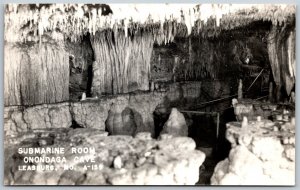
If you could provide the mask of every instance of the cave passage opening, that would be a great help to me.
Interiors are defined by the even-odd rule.
[[[94,75],[93,67],[95,59],[95,55],[92,46],[91,42],[90,33],[86,33],[86,34],[82,36],[81,41],[72,45],[74,46],[72,52],[70,56],[69,62],[70,68],[70,77],[69,88],[70,100],[73,101],[77,101],[81,99],[82,98],[82,94],[85,93],[87,98],[88,97],[92,97],[93,96],[92,91],[92,86]]]
[[[240,78],[242,81],[243,98],[267,100],[270,82],[274,83],[267,47],[268,42],[267,37],[272,25],[272,22],[258,21],[236,29],[224,31],[217,37],[211,37],[203,38],[199,37],[179,38],[175,38],[174,42],[169,45],[154,46],[151,68],[153,80],[166,91],[170,91],[164,103],[154,111],[153,115],[155,127],[155,137],[158,137],[169,117],[171,108],[175,107],[180,110],[184,110],[207,113],[215,112],[219,113],[219,120],[213,114],[194,114],[182,112],[185,118],[189,131],[188,136],[194,139],[198,150],[205,152],[207,157],[203,165],[206,168],[200,168],[200,176],[198,184],[210,184],[210,178],[212,175],[215,167],[218,162],[228,157],[231,146],[226,137],[226,123],[237,120],[232,105],[232,99],[237,97]],[[176,90],[167,83],[171,80],[174,84],[174,77],[176,79],[175,83],[182,86]],[[188,83],[195,83],[196,81],[200,85],[185,85]],[[217,132],[217,123],[219,123],[219,131]],[[214,66],[208,67],[209,64]]]

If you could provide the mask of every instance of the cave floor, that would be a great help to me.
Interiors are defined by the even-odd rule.
[[[151,133],[139,133],[135,137],[118,135],[112,136],[107,136],[107,132],[96,129],[89,128],[67,129],[52,129],[36,129],[16,135],[6,135],[4,143],[5,149],[5,169],[4,167],[5,178],[4,183],[7,185],[126,185],[180,185],[184,184],[191,185],[195,184],[199,179],[198,169],[202,164],[205,158],[204,153],[196,149],[195,143],[191,138],[183,137],[177,137],[157,140],[151,138]],[[52,151],[51,149],[60,149],[63,148],[63,152]],[[29,148],[34,152],[30,153]],[[88,152],[83,152],[86,148]]]

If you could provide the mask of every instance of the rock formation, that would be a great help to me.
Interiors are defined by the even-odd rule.
[[[284,121],[282,116],[279,121],[274,118],[274,122],[257,117],[257,121],[249,121],[247,125],[239,122],[231,122],[227,124],[226,138],[228,139],[232,147],[228,158],[218,163],[214,171],[211,181],[212,185],[295,185],[295,125],[293,117],[290,113],[285,113],[288,111],[283,111],[288,119]]]
[[[153,113],[157,105],[161,103],[164,96],[164,94],[155,92],[151,94],[144,93],[113,96],[109,96],[105,98],[94,100],[76,102],[51,104],[44,104],[25,108],[20,106],[7,106],[4,110],[4,130],[6,134],[17,134],[18,132],[27,131],[31,129],[42,128],[67,128],[71,126],[73,119],[79,125],[85,128],[93,128],[103,130],[105,130],[105,124],[109,114],[109,110],[114,110],[114,107],[118,107],[120,116],[119,119],[120,120],[118,128],[123,130],[123,124],[128,132],[129,129],[131,135],[134,135],[138,132],[149,132],[154,133],[154,126],[152,113]],[[136,125],[136,130],[134,129]]]
[[[187,136],[188,134],[188,128],[183,114],[179,112],[176,108],[172,108],[172,110],[168,120],[163,127],[161,134],[168,133],[166,134],[170,134],[174,136]]]
[[[5,139],[5,149],[6,159],[4,184],[7,185],[98,185],[193,185],[199,180],[199,169],[205,158],[205,154],[198,150],[195,150],[196,145],[192,138],[184,137],[177,137],[170,139],[155,140],[149,137],[150,133],[141,135],[137,134],[138,138],[123,135],[107,136],[107,133],[98,129],[85,128],[83,129],[58,129],[60,130],[46,129],[32,130],[26,133],[20,133],[18,137],[9,137]],[[66,162],[52,162],[48,164],[58,169],[53,171],[37,170],[31,170],[23,171],[18,169],[16,165],[24,165],[24,157],[32,156],[41,157],[41,154],[17,154],[18,147],[22,147],[26,144],[31,147],[39,141],[44,141],[38,146],[41,148],[45,147],[49,148],[60,147],[65,149],[64,154],[60,155],[49,153],[42,155],[45,157],[54,157],[61,156],[65,157]],[[81,155],[85,158],[90,158],[94,157],[95,163],[88,162],[80,163],[75,158],[79,154],[72,154],[70,150],[74,147],[79,148],[89,147],[95,150]],[[29,167],[40,167],[44,164],[34,162]],[[74,170],[64,170],[65,165],[75,168]],[[89,165],[95,169],[84,169],[85,165]]]
[[[123,110],[119,108],[122,108],[115,104],[113,104],[110,111],[109,111],[107,120],[106,121],[106,128],[108,132],[112,135],[129,135],[134,136],[136,132],[137,126],[135,122],[134,114],[132,110],[133,109],[131,109],[127,107]]]

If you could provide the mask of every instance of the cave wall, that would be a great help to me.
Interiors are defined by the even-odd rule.
[[[257,75],[261,69],[269,65],[267,53],[267,47],[263,37],[268,29],[267,27],[262,27],[260,23],[248,28],[244,28],[228,32],[224,32],[218,37],[204,38],[192,36],[187,38],[180,37],[176,37],[173,42],[163,45],[159,45],[155,43],[152,37],[144,33],[138,33],[133,36],[125,36],[122,31],[112,30],[106,30],[86,37],[80,45],[83,50],[75,56],[84,57],[85,62],[93,62],[92,91],[92,96],[98,96],[112,94],[119,94],[126,93],[138,90],[149,90],[149,82],[166,82],[170,83],[174,82],[208,80],[227,80],[231,86],[236,86],[240,77],[246,82],[244,86],[250,86],[250,81],[254,80],[253,76]],[[71,75],[71,88],[74,82],[78,88],[70,94],[72,100],[76,100],[80,99],[82,92],[88,91],[86,83],[90,77],[85,70],[81,72],[83,77],[80,87],[80,80],[77,76]],[[85,42],[90,41],[92,47],[87,47]],[[251,59],[249,63],[244,63],[247,58]],[[258,32],[254,29],[258,27],[262,28]],[[92,64],[90,63],[83,63],[86,65]]]
[[[219,64],[225,64],[224,57],[220,51],[222,47],[219,42],[211,42],[211,41],[199,38],[194,38],[190,37],[188,38],[175,38],[174,42],[166,45],[156,46],[155,45],[151,59],[151,80],[156,81],[185,81],[198,80],[206,78],[216,78],[219,72]]]
[[[17,105],[33,105],[47,103],[52,103],[66,101],[69,99],[69,54],[64,49],[62,44],[44,42],[40,44],[36,43],[31,43],[29,42],[24,44],[6,42],[4,46],[4,106]]]
[[[137,94],[133,93],[114,96],[108,96],[99,100],[75,102],[68,102],[52,104],[45,104],[27,107],[21,106],[6,106],[4,109],[4,130],[5,134],[17,134],[21,132],[25,132],[32,129],[47,128],[67,128],[71,127],[73,120],[80,126],[84,128],[94,128],[105,131],[106,122],[114,105],[118,105],[118,113],[113,112],[111,116],[113,116],[113,127],[126,127],[125,122],[122,120],[121,113],[128,108],[133,110],[134,121],[137,127],[134,132],[134,134],[141,132],[149,132],[154,134],[154,128],[153,113],[158,104],[162,103],[164,98],[164,93],[158,92],[151,93],[141,93]],[[122,128],[120,129],[125,131],[128,129]]]
[[[159,46],[154,46],[151,62],[151,79],[155,84],[155,88],[164,91],[168,91],[164,103],[158,107],[156,111],[157,115],[168,115],[172,107],[177,107],[187,110],[195,110],[209,112],[218,112],[222,113],[231,106],[231,98],[209,104],[202,104],[213,100],[234,95],[238,93],[239,78],[243,80],[243,90],[246,91],[263,68],[265,70],[259,78],[245,95],[246,98],[257,98],[263,96],[268,92],[262,89],[268,87],[270,69],[269,64],[267,50],[267,45],[264,39],[267,30],[262,30],[260,34],[250,33],[246,38],[242,38],[243,30],[224,34],[218,39],[181,39],[175,38],[175,42],[167,45]],[[246,58],[250,58],[247,65]]]
[[[92,100],[76,102],[69,102],[50,104],[45,104],[26,107],[22,106],[6,106],[4,110],[4,130],[6,134],[17,134],[20,132],[25,132],[32,129],[45,128],[69,128],[74,121],[80,126],[84,128],[94,128],[105,131],[109,122],[113,123],[111,127],[113,131],[134,135],[139,132],[150,132],[153,136],[155,132],[153,113],[158,111],[162,114],[168,114],[172,107],[176,107],[181,109],[192,108],[204,100],[210,100],[211,97],[216,98],[229,93],[228,89],[231,89],[222,81],[213,81],[207,82],[196,81],[192,82],[185,82],[175,83],[167,87],[166,91],[142,92],[105,96],[97,100]],[[221,109],[230,106],[230,101],[216,105],[214,103],[213,109]],[[132,119],[132,125],[128,125],[126,112],[130,110]],[[214,85],[214,90],[210,87]],[[214,111],[206,109],[205,111]]]
[[[7,135],[13,135],[33,129],[48,128],[67,128],[71,126],[72,120],[68,103],[58,103],[56,104],[44,104],[27,107],[21,106],[8,106],[4,108],[4,133]]]
[[[211,97],[216,98],[228,94],[228,87],[224,81],[209,81],[205,82],[197,81],[192,82],[178,82],[168,86],[165,91],[143,92],[104,96],[96,100],[91,100],[76,102],[69,102],[50,104],[45,104],[26,107],[22,106],[6,106],[4,110],[4,128],[5,134],[17,134],[21,132],[25,132],[32,129],[47,128],[70,128],[74,122],[79,126],[85,128],[95,128],[103,131],[106,130],[112,134],[121,134],[134,135],[140,132],[150,132],[154,137],[155,133],[154,119],[153,114],[159,112],[168,116],[170,110],[174,107],[181,109],[197,109],[196,105],[200,103],[204,100],[210,100]],[[230,106],[230,101],[217,104],[213,104],[213,106],[203,111],[213,111]],[[210,87],[214,85],[214,90]]]
[[[222,97],[227,96],[234,92],[234,88],[231,87],[227,81],[219,80],[215,80],[213,81],[194,81],[178,82],[170,84],[165,86],[165,94],[164,101],[157,107],[157,111],[166,112],[170,111],[172,107],[176,107],[185,110],[199,110],[203,109],[203,111],[216,111],[229,106],[231,101],[224,102],[219,104],[217,103],[212,104],[212,107],[205,105],[200,105],[207,101],[211,101],[212,99],[216,99]]]
[[[267,44],[265,38],[270,28],[270,23],[254,23],[256,24],[230,31],[224,31],[217,37],[205,38],[192,36],[188,38],[175,38],[174,42],[166,45],[154,45],[151,61],[151,81],[163,81],[167,82],[174,81],[195,81],[212,80],[221,79],[219,80],[237,79],[241,78],[247,80],[247,76],[253,77],[258,74],[261,69],[265,68],[269,69],[269,61],[267,48]]]
[[[10,67],[4,72],[8,74],[5,78],[11,77],[10,82],[15,77],[9,69],[13,68],[14,73],[24,70],[25,75],[19,75],[26,78],[23,83],[29,86],[24,88],[19,78],[15,85],[20,84],[20,90],[10,87],[11,83],[5,82],[11,91],[19,93],[19,102],[24,102],[24,91],[26,95],[26,103],[17,104],[11,103],[10,96],[4,95],[7,97],[5,124],[9,131],[20,131],[38,127],[38,125],[30,122],[36,117],[41,117],[36,120],[43,124],[39,127],[70,127],[73,120],[82,127],[96,127],[104,130],[109,114],[114,115],[109,118],[117,118],[115,122],[122,122],[124,110],[129,110],[129,118],[134,117],[133,121],[136,131],[154,131],[153,113],[157,108],[168,109],[175,107],[198,110],[203,108],[197,106],[201,103],[237,93],[238,78],[245,77],[245,73],[258,72],[254,69],[244,70],[244,66],[252,66],[260,68],[266,68],[268,64],[266,57],[267,47],[264,39],[265,29],[259,33],[247,33],[246,38],[242,31],[233,31],[218,38],[175,38],[174,43],[160,46],[155,45],[152,53],[154,40],[148,36],[140,35],[124,38],[124,34],[107,31],[103,33],[97,33],[94,37],[90,38],[95,58],[93,65],[94,77],[92,89],[95,95],[119,94],[115,96],[101,96],[98,100],[66,103],[62,111],[59,103],[57,110],[67,119],[61,123],[55,122],[61,117],[53,115],[51,110],[56,110],[56,105],[52,107],[42,103],[54,103],[69,100],[68,96],[60,99],[56,98],[63,93],[68,93],[69,77],[69,54],[59,46],[44,44],[37,50],[37,44],[32,46],[36,53],[24,53],[24,47],[18,62],[15,67]],[[203,107],[204,111],[218,111],[230,106],[230,100],[213,106]],[[155,92],[139,92],[123,94],[132,91],[149,89],[149,80],[155,81]],[[43,104],[40,108],[13,108],[9,105],[34,105]],[[82,52],[78,55],[74,49],[77,61],[82,55],[86,62],[92,51]],[[38,71],[31,68],[31,64],[20,64],[20,59],[38,66],[41,62],[42,68],[38,67]],[[38,97],[44,97],[39,99],[29,96],[27,89],[35,89],[31,92]],[[25,113],[29,113],[27,109],[35,111],[31,114],[35,115],[32,119],[28,118]],[[42,79],[30,73],[44,73]],[[43,83],[36,89],[29,85]],[[40,93],[40,86],[44,87],[47,91]],[[6,54],[6,64],[10,62],[8,54]],[[37,83],[30,83],[28,79],[34,79]],[[246,88],[249,84],[252,80],[246,80]],[[5,46],[8,48],[16,49],[16,46]],[[161,93],[161,95],[152,97],[154,93]],[[38,57],[42,60],[30,62]],[[81,64],[83,69],[89,64]],[[57,76],[50,75],[50,71],[56,74]],[[246,58],[250,58],[250,62],[246,63]],[[43,53],[44,49],[51,50]],[[62,60],[64,64],[59,64]]]

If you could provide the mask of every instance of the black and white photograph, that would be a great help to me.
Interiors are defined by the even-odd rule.
[[[296,180],[296,115],[296,4],[274,4],[160,3],[105,3],[101,4],[85,3],[17,4],[4,4],[4,44],[3,102],[4,186],[63,186],[145,185],[166,186],[295,186]]]

